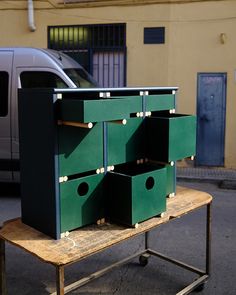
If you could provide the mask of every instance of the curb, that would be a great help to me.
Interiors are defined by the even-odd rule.
[[[219,188],[226,189],[236,190],[236,180],[224,180],[219,183]]]
[[[211,178],[203,177],[203,178],[187,176],[177,176],[177,181],[192,182],[210,183],[218,185],[219,188],[224,189],[236,190],[236,179],[231,179],[225,180],[214,178],[215,179]]]
[[[211,183],[220,185],[220,184],[222,181],[222,179],[217,179],[213,178],[215,179],[209,178],[202,178],[187,176],[177,176],[177,181],[194,182],[198,182]]]

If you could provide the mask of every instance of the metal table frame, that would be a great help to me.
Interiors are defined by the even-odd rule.
[[[208,279],[210,275],[211,265],[211,206],[212,202],[202,206],[206,206],[206,240],[205,238],[206,245],[205,266],[205,270],[200,269],[193,266],[167,256],[160,253],[149,248],[149,234],[151,230],[144,233],[145,237],[145,249],[119,261],[110,265],[107,267],[77,281],[67,286],[64,286],[64,269],[66,265],[54,265],[56,268],[56,292],[50,294],[53,295],[63,295],[80,287],[86,284],[108,272],[112,269],[120,266],[126,263],[136,257],[141,257],[140,261],[141,265],[145,266],[148,258],[152,255],[174,264],[185,269],[197,274],[199,277],[190,284],[176,294],[177,295],[183,295],[188,294],[194,290],[198,288],[203,288],[205,283]],[[5,241],[2,239],[0,239],[0,294],[5,295],[7,294],[6,282],[5,261]],[[70,264],[78,262],[79,261],[75,261]],[[200,207],[195,209],[202,208]]]

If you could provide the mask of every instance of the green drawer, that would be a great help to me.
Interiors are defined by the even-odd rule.
[[[89,224],[94,223],[98,220],[104,217],[104,203],[102,190],[104,174],[98,174],[89,176],[65,182],[60,184],[60,199],[61,221],[61,232],[69,231],[82,226]]]
[[[132,226],[142,221],[146,220],[163,212],[166,211],[166,168],[162,167],[157,167],[146,165],[138,165],[130,166],[125,165],[121,167],[116,167],[116,171],[108,174],[107,181],[108,189],[107,202],[109,205],[109,209],[110,219],[120,223]]]
[[[166,191],[166,195],[169,196],[171,194],[176,193],[176,169],[174,164],[174,166],[168,165],[164,166],[166,167],[167,173],[167,180]]]
[[[146,119],[147,135],[147,157],[150,159],[159,161],[167,163],[185,158],[190,156],[195,155],[196,149],[196,116],[188,115],[172,114],[167,115],[169,116],[161,117],[151,117]]]
[[[127,162],[136,161],[134,160],[140,159],[144,157],[144,139],[145,133],[144,126],[143,122],[144,122],[142,118],[133,118],[131,119],[127,119],[127,124],[123,125],[112,123],[108,123],[107,132],[108,146],[107,144],[108,158],[108,165],[115,165]]]
[[[174,109],[175,107],[175,95],[167,94],[163,95],[150,95],[145,97],[146,107],[146,111],[158,111]]]
[[[66,99],[61,101],[59,115],[59,119],[66,121],[76,121],[84,123],[95,122],[118,120],[129,118],[131,113],[141,112],[142,108],[142,98],[139,96],[133,96],[135,97],[115,98],[110,98],[94,100],[86,100]]]
[[[92,129],[81,128],[70,126],[58,126],[58,142],[59,164],[59,176],[67,176],[84,172],[97,169],[103,167],[103,132],[102,123],[96,123]]]

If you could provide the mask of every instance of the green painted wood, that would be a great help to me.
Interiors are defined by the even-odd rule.
[[[63,94],[63,99],[56,99],[51,90],[37,91],[33,90],[24,93],[25,98],[20,102],[21,152],[23,151],[21,172],[24,195],[22,210],[22,217],[25,222],[50,235],[55,238],[59,238],[61,232],[74,229],[96,221],[108,214],[112,220],[129,225],[133,225],[165,211],[166,201],[165,196],[175,191],[175,168],[169,165],[165,167],[152,164],[136,165],[136,160],[147,158],[151,160],[167,163],[190,156],[195,155],[196,133],[196,116],[165,114],[170,112],[159,112],[174,108],[174,95],[162,91],[158,92],[150,91],[151,95],[140,97],[139,92],[135,92],[116,91],[116,97],[97,99],[99,93],[87,91],[79,94],[76,90]],[[96,123],[92,129],[61,125],[57,125],[58,120]],[[103,167],[104,163],[115,166],[115,173],[95,174],[93,170]],[[142,111],[152,111],[152,117],[138,118],[130,115]],[[127,125],[120,125],[110,121],[120,120],[127,119]],[[58,182],[60,176],[69,176],[69,181],[61,183]],[[36,213],[39,209],[46,212],[40,220]],[[43,177],[44,181],[38,186],[38,180]],[[43,113],[45,120],[39,120]],[[29,131],[28,125],[32,127]]]
[[[142,96],[132,95],[134,96],[114,96],[110,98],[113,99],[123,99],[127,100],[129,105],[128,110],[129,108],[129,113],[134,113],[143,111],[142,110],[143,105],[142,104]]]
[[[147,219],[151,217],[155,216],[165,211],[166,211],[166,168],[161,168],[156,170],[132,177],[132,212],[132,224],[134,224]]]
[[[169,154],[169,160],[172,161],[179,160],[196,154],[196,116],[175,115],[177,116],[172,115],[169,119],[169,142],[168,146]]]
[[[146,111],[158,111],[174,109],[175,107],[175,95],[168,94],[165,94],[161,95],[149,95],[145,97],[146,103]]]
[[[196,116],[175,114],[169,114],[168,116],[158,117],[151,117],[146,119],[147,145],[147,157],[150,159],[159,161],[167,163],[185,158],[190,156],[195,155],[196,149]]]
[[[116,169],[114,173],[109,173],[109,186],[108,195],[109,211],[111,220],[129,225],[131,226],[135,224],[157,215],[165,211],[166,209],[166,167],[157,167],[146,165],[141,165],[139,166],[125,166],[124,168]]]
[[[143,158],[145,150],[144,141],[144,122],[142,118],[133,118],[131,119],[127,119],[127,124],[123,125],[112,123],[108,123],[108,145],[107,143],[108,151],[108,165],[114,165],[132,161]]]
[[[97,169],[103,167],[103,136],[102,123],[96,123],[92,129],[82,128],[70,126],[58,126],[58,140],[59,162],[59,176],[67,176],[84,172]]]
[[[88,224],[95,223],[99,219],[104,218],[104,199],[102,190],[103,186],[103,182],[104,174],[97,174],[93,175],[84,177],[73,180],[68,181],[60,184],[61,214],[61,232],[65,232]]]
[[[59,115],[61,120],[70,121],[76,121],[85,123],[92,122],[99,122],[106,121],[119,120],[129,118],[131,113],[141,112],[142,108],[142,100],[140,96],[134,96],[132,97],[110,98],[94,100],[80,100],[72,99],[68,100],[66,99],[61,101]]]
[[[167,196],[172,193],[175,193],[176,191],[176,183],[175,178],[176,180],[175,166],[167,165],[166,165],[167,179],[166,190],[166,194]]]

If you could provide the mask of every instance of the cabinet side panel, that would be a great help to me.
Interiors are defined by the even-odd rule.
[[[56,165],[57,165],[56,136],[56,127],[54,117],[54,111],[53,94],[47,91],[29,90],[21,90],[19,93],[19,124],[20,146],[20,162],[21,184],[22,212],[22,221],[27,224],[55,238],[59,238],[60,228],[59,229],[58,202],[58,181]]]

